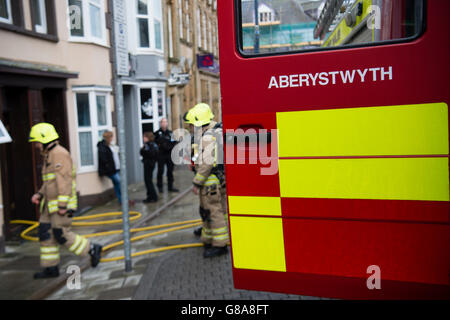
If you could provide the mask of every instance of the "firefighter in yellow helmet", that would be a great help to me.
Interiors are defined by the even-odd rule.
[[[32,127],[29,138],[29,142],[34,142],[40,150],[43,157],[42,179],[43,184],[39,191],[30,199],[33,203],[40,206],[40,219],[39,232],[41,265],[44,270],[35,274],[34,279],[50,278],[59,276],[58,265],[60,260],[59,245],[63,245],[73,253],[80,256],[91,255],[91,264],[94,268],[99,263],[102,249],[100,245],[90,243],[87,239],[70,231],[73,214],[77,209],[76,180],[76,172],[73,166],[71,157],[68,151],[60,145],[58,141],[59,137],[53,125],[46,123],[40,123]]]
[[[194,144],[198,145],[198,150],[194,157],[195,170],[196,174],[193,180],[195,194],[199,195],[200,199],[200,211],[203,221],[203,226],[201,236],[202,241],[205,245],[204,258],[219,256],[228,253],[227,244],[229,240],[227,222],[225,217],[226,211],[226,202],[225,181],[222,145],[223,147],[222,125],[212,120],[214,116],[208,104],[200,103],[186,113],[183,120],[194,127]]]

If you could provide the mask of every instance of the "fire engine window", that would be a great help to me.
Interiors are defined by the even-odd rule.
[[[424,0],[275,0],[236,0],[238,7],[239,32],[240,36],[239,43],[240,51],[245,55],[252,55],[293,52],[315,49],[350,46],[355,45],[380,43],[388,41],[413,38],[422,33]]]

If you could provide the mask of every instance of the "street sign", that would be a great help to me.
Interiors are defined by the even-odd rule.
[[[214,56],[211,54],[207,54],[203,55],[197,55],[197,62],[198,68],[210,68],[214,67]]]
[[[197,55],[197,65],[199,70],[205,70],[212,73],[219,74],[220,70],[219,69],[219,64],[215,61],[214,56],[213,54],[206,54],[204,55]]]
[[[168,80],[168,82],[169,86],[180,85],[184,85],[188,83],[190,79],[190,74],[186,73],[180,73],[178,74],[171,74]]]

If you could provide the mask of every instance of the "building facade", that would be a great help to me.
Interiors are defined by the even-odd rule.
[[[142,139],[143,133],[149,131],[153,132],[159,129],[161,119],[167,117],[170,111],[167,106],[166,90],[167,82],[167,69],[164,55],[165,49],[164,36],[165,32],[163,10],[164,0],[128,0],[123,2],[126,12],[127,42],[129,57],[129,73],[121,79],[123,84],[126,133],[127,167],[128,183],[137,183],[143,181],[143,170],[139,151],[142,145]]]
[[[60,135],[60,143],[69,150],[77,168],[77,188],[81,207],[105,201],[112,195],[112,185],[107,179],[99,178],[97,171],[97,144],[104,130],[114,130],[114,107],[111,82],[109,7],[107,0],[0,0],[0,119],[12,137],[12,143],[0,145],[1,185],[1,201],[3,217],[0,214],[0,236],[10,236],[12,227],[8,222],[15,219],[37,220],[39,215],[37,208],[30,202],[31,195],[37,191],[41,183],[40,171],[42,166],[40,154],[28,141],[29,130],[34,124],[44,121],[54,124]]]
[[[212,108],[217,120],[221,119],[220,106],[219,63],[217,8],[217,0],[168,0],[166,3],[165,14],[167,26],[166,42],[167,46],[166,59],[168,66],[168,95],[171,108],[171,115],[170,120],[173,128],[183,128],[183,115],[196,104],[202,102],[208,103]]]
[[[219,121],[220,117],[220,102],[217,15],[217,1],[207,0],[131,0],[126,2],[129,59],[129,75],[122,77],[125,109],[127,164],[128,182],[133,183],[143,182],[143,170],[139,151],[142,145],[142,134],[147,131],[159,130],[161,118],[168,118],[171,130],[183,127],[182,119],[185,112],[199,102],[205,102],[211,105]]]

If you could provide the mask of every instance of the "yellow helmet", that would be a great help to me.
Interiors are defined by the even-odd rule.
[[[59,136],[54,127],[54,126],[48,123],[40,123],[34,126],[33,126],[30,133],[29,142],[39,142],[43,144],[47,144],[60,138],[59,137]]]
[[[184,116],[184,121],[189,124],[191,124],[197,127],[200,127],[208,124],[213,120],[214,116],[214,115],[209,105],[205,103],[201,103],[199,104],[198,104],[187,112]]]

